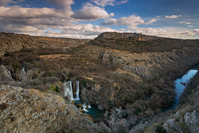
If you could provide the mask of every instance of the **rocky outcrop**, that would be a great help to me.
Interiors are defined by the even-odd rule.
[[[80,112],[75,106],[70,104],[66,104],[66,101],[61,97],[53,94],[47,93],[43,93],[37,90],[31,89],[27,90],[19,87],[7,86],[2,85],[0,88],[0,132],[27,132],[31,133],[40,132],[82,132],[82,133],[87,132],[96,132],[100,131],[105,132],[90,120],[88,116]]]
[[[161,39],[163,38],[152,36],[147,36],[142,34],[132,33],[134,34],[130,33],[124,33],[110,32],[106,32],[101,34],[95,39],[103,39],[101,40],[106,39],[128,39],[130,42],[130,40],[134,40],[135,42],[135,40],[142,41],[149,41],[154,40]]]

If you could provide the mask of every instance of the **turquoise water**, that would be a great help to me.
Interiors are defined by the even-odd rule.
[[[83,112],[89,115],[96,121],[100,121],[104,120],[104,115],[105,111],[101,110],[98,109],[97,106],[93,105],[90,106],[92,107],[87,109],[88,111],[89,112],[85,112],[85,111]],[[75,103],[76,105],[81,104],[83,105],[84,103],[80,100],[76,100]]]
[[[176,95],[174,103],[171,107],[164,110],[162,111],[173,110],[174,110],[179,103],[180,97],[184,91],[190,79],[194,77],[198,71],[198,70],[195,69],[197,68],[194,68],[190,70],[184,75],[182,77],[175,80],[175,89]]]

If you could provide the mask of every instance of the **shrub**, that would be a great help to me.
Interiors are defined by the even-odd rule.
[[[51,88],[52,86],[52,91],[56,91],[55,92],[59,93],[59,89],[60,90],[58,86],[52,85]]]
[[[84,87],[86,88],[87,86],[87,81],[85,80],[80,80],[80,82],[83,86]]]
[[[70,79],[74,76],[72,73],[69,73],[68,76],[69,80]]]
[[[156,128],[155,132],[158,133],[167,133],[165,129],[163,129],[165,128],[161,126],[163,125],[158,125]]]
[[[19,68],[19,64],[17,63],[13,63],[15,64],[12,64],[13,69],[15,70]]]

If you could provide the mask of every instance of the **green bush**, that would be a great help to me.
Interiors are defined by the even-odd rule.
[[[58,86],[52,85],[51,88],[52,86],[52,91],[54,91],[58,93],[59,93],[60,88]]]
[[[15,70],[19,68],[19,64],[17,63],[13,63],[15,64],[12,64],[13,69]]]
[[[86,88],[87,84],[87,81],[85,80],[80,80],[80,82],[83,86],[84,87]]]
[[[161,126],[163,125],[158,125],[155,131],[157,133],[167,133],[165,129],[163,129],[165,128]]]
[[[70,79],[74,76],[72,73],[69,73],[68,76],[69,80]]]

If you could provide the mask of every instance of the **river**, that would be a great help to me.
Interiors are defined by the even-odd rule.
[[[198,68],[198,66],[194,66],[196,67],[191,68],[186,74],[179,78],[175,80],[175,90],[176,94],[174,103],[170,108],[164,109],[163,110],[163,111],[174,110],[179,103],[180,99],[181,96],[190,80],[190,79],[194,77],[198,71],[199,66]]]

